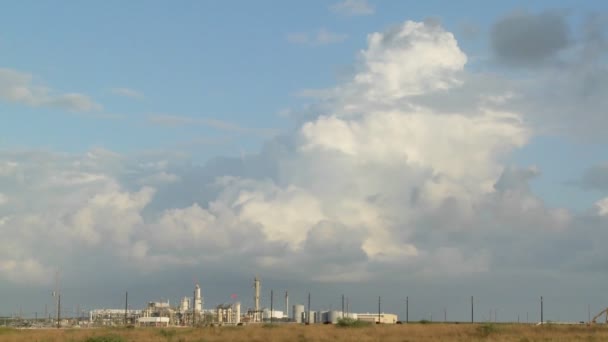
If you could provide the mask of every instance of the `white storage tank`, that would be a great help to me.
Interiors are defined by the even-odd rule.
[[[189,311],[189,299],[188,297],[184,297],[182,300],[181,305],[181,310],[182,312],[186,312]]]
[[[283,311],[275,310],[271,311],[270,309],[266,308],[263,310],[263,314],[262,316],[264,320],[270,320],[271,316],[272,313],[272,319],[283,319],[284,315]]]
[[[235,316],[234,320],[236,324],[240,323],[241,317],[241,304],[240,302],[236,302],[234,305],[235,311],[234,309],[235,315]]]
[[[339,319],[341,316],[341,312],[337,311],[333,310],[335,311],[329,311],[328,316],[328,322],[332,324],[337,324]]]
[[[306,321],[304,322],[308,322],[312,324],[316,322],[315,320],[316,314],[316,312],[314,311],[309,311],[307,316],[306,317]]]
[[[294,322],[299,323],[304,323],[303,318],[305,310],[304,305],[299,304],[295,304],[294,306],[293,304],[293,318]]]

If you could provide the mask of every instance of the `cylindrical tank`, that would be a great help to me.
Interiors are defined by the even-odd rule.
[[[238,324],[240,323],[241,315],[241,306],[240,302],[238,302],[234,304],[235,310],[235,323]]]
[[[293,306],[293,320],[297,323],[303,323],[304,309],[304,305],[298,304],[294,305]]]
[[[323,312],[321,311],[317,311],[315,317],[315,323],[323,323]]]
[[[329,318],[329,312],[327,311],[321,311],[323,312],[319,312],[318,319],[319,323],[323,323],[328,322]]]
[[[181,310],[182,312],[186,312],[189,311],[189,299],[188,297],[184,297],[182,300],[181,305]]]
[[[218,323],[222,323],[223,319],[223,308],[220,306],[218,306],[217,309],[217,319]]]
[[[329,311],[328,316],[328,322],[330,322],[332,324],[337,324],[341,314],[340,312],[333,310],[335,311]]]
[[[308,311],[306,318],[306,322],[308,322],[312,324],[315,323],[315,319],[316,313],[315,311]]]
[[[195,289],[194,301],[193,306],[194,304],[194,310],[198,313],[200,313],[202,310],[202,304],[201,289],[199,285],[200,284],[196,284]]]

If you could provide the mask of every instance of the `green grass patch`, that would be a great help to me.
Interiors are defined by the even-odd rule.
[[[371,322],[369,322],[358,320],[351,318],[343,318],[339,319],[336,325],[338,327],[366,327],[371,325]]]
[[[498,327],[494,324],[490,323],[486,323],[481,325],[477,327],[477,331],[480,336],[486,337],[499,331]]]
[[[102,336],[98,336],[88,337],[88,338],[83,341],[85,342],[126,342],[126,341],[123,337],[116,335],[100,335]]]
[[[6,327],[0,327],[0,335],[9,334],[15,332],[15,330],[14,328]]]

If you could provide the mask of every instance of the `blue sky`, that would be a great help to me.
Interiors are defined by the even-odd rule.
[[[125,280],[147,257],[181,275],[199,267],[221,277],[223,265],[197,263],[207,257],[193,240],[209,249],[228,246],[237,256],[225,256],[234,271],[228,278],[248,279],[253,268],[285,286],[318,288],[396,273],[396,260],[423,279],[411,286],[421,293],[430,284],[440,294],[442,280],[427,279],[453,259],[463,274],[475,273],[488,283],[514,273],[541,288],[552,275],[578,268],[593,270],[608,259],[593,242],[608,213],[608,162],[604,90],[608,91],[606,22],[608,5],[600,1],[422,1],[329,0],[325,1],[65,1],[20,1],[5,5],[0,14],[0,229],[12,234],[1,247],[22,252],[0,254],[0,276],[10,280],[5,290],[16,291],[20,283],[49,277],[57,263],[73,281],[82,270],[68,262],[76,255],[122,261],[125,267],[106,274]],[[30,237],[48,229],[69,236],[65,253],[43,259],[32,257],[43,242]],[[308,257],[312,252],[335,261],[344,274],[328,268],[308,279],[280,262],[285,259],[305,270],[314,263]],[[535,261],[507,254],[502,238],[520,239],[524,231],[532,237],[512,247]],[[343,247],[357,263],[345,263],[339,255],[321,253],[331,242]],[[551,228],[560,232],[544,251],[528,252]],[[574,239],[566,262],[553,264],[562,244]],[[211,299],[224,298],[220,286],[211,286]],[[146,270],[145,277],[160,278],[165,269]],[[219,229],[229,235],[216,241],[208,236]],[[256,248],[241,243],[243,235],[260,243]],[[187,246],[172,252],[164,240]],[[484,231],[487,226],[505,227],[506,231]],[[491,187],[506,179],[506,189]],[[90,306],[108,299],[101,294]],[[238,258],[250,260],[251,264],[240,265]],[[345,233],[347,241],[332,240]],[[27,268],[27,277],[14,271]],[[603,289],[589,290],[591,298]],[[383,38],[374,45],[372,35]],[[385,243],[386,255],[377,251]]]
[[[269,134],[229,132],[199,125],[167,129],[147,124],[145,118],[150,115],[172,115],[220,120],[244,127],[280,131],[293,128],[290,122],[278,114],[289,109],[298,109],[306,100],[296,96],[302,89],[331,87],[339,78],[351,73],[357,50],[364,48],[367,33],[387,28],[404,19],[419,20],[438,17],[444,26],[456,35],[461,47],[472,59],[467,68],[476,68],[476,58],[488,59],[487,32],[494,21],[510,12],[521,11],[564,10],[572,13],[570,20],[574,21],[582,14],[605,9],[603,2],[547,1],[530,2],[519,1],[488,4],[482,1],[445,2],[441,1],[410,2],[404,1],[385,1],[373,5],[374,15],[352,16],[329,11],[332,1],[287,2],[277,1],[244,2],[240,1],[205,2],[185,1],[170,3],[165,1],[93,2],[66,1],[58,3],[25,1],[11,4],[0,15],[0,65],[32,75],[35,82],[52,88],[59,92],[74,92],[87,94],[104,107],[97,115],[121,115],[122,119],[99,119],[94,115],[67,113],[63,109],[31,108],[9,103],[0,103],[0,111],[4,113],[0,144],[6,147],[42,147],[59,151],[81,152],[93,147],[103,147],[119,152],[179,148],[186,149],[202,161],[215,155],[236,155],[256,152]],[[552,168],[556,160],[544,153],[550,147],[534,143],[516,155],[514,163],[531,163],[550,173],[533,182],[533,187],[551,203],[579,209],[588,206],[596,196],[575,192],[574,197],[564,195],[573,190],[559,184],[579,175],[595,161],[577,152],[590,148],[560,140],[578,161],[565,168]],[[331,44],[312,46],[289,43],[288,34],[304,32],[313,34],[321,29],[345,35],[345,39]],[[115,94],[112,89],[127,88],[142,94],[142,98],[129,98]],[[474,37],[466,37],[466,27],[477,31]],[[593,148],[602,151],[604,145]],[[24,24],[25,16],[32,19]]]

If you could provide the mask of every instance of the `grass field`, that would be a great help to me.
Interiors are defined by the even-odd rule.
[[[324,325],[304,326],[300,325],[223,327],[191,328],[144,328],[52,329],[37,329],[21,330],[0,328],[0,341],[41,341],[123,342],[132,341],[207,342],[228,341],[291,342],[322,341],[485,341],[608,341],[608,327],[600,326],[555,325],[551,326],[472,324],[410,324],[408,325],[392,325],[357,327],[343,327]]]

